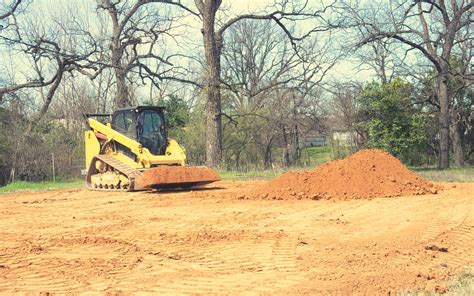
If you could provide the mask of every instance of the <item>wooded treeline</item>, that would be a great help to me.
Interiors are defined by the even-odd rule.
[[[167,106],[171,135],[186,148],[189,163],[232,169],[269,168],[304,164],[302,150],[310,138],[322,138],[337,151],[336,157],[366,147],[385,149],[412,165],[462,166],[474,159],[474,103],[472,65],[472,0],[400,1],[339,1],[329,2],[275,0],[252,11],[239,12],[228,3],[217,0],[103,0],[75,1],[7,0],[0,5],[0,184],[16,179],[37,180],[48,178],[52,175],[51,161],[54,156],[59,176],[76,176],[83,165],[83,113],[108,113],[119,107],[142,104]]]

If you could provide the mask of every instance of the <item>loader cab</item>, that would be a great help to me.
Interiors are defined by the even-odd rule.
[[[143,147],[147,148],[153,155],[163,155],[165,152],[167,144],[167,134],[165,122],[164,109],[163,107],[138,106],[134,108],[126,108],[117,110],[112,116],[112,128],[125,135],[141,143]]]

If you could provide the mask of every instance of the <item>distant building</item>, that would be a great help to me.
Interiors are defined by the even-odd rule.
[[[351,132],[343,130],[338,130],[340,131],[333,131],[332,134],[332,140],[337,141],[340,143],[344,143],[348,144],[352,143],[353,139],[353,135]]]
[[[318,131],[310,131],[303,135],[301,142],[300,140],[300,148],[311,147],[316,147],[325,146],[327,143],[326,139],[326,135],[325,135]]]

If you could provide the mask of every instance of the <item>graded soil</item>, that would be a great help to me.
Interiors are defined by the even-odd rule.
[[[361,150],[353,155],[341,160],[330,161],[312,170],[302,171],[290,171],[274,179],[265,185],[241,196],[241,198],[252,199],[331,199],[367,199],[377,197],[389,197],[407,195],[435,194],[441,188],[423,179],[407,168],[397,159],[388,153],[381,150]]]
[[[409,290],[443,291],[450,281],[474,263],[474,183],[444,184],[445,189],[437,194],[415,195],[386,198],[337,200],[241,200],[237,198],[242,192],[266,186],[267,181],[221,182],[208,185],[207,190],[117,193],[81,190],[66,190],[0,195],[0,294],[76,294],[86,292],[93,294],[184,295],[194,294],[345,295],[394,295]]]

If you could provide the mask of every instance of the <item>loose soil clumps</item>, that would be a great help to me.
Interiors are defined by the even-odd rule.
[[[362,150],[345,159],[328,162],[312,170],[306,171],[296,171],[288,172],[271,181],[267,185],[249,192],[244,198],[253,199],[356,199],[365,199],[379,197],[389,197],[405,195],[437,194],[438,187],[423,179],[403,165],[397,158],[382,150]]]

